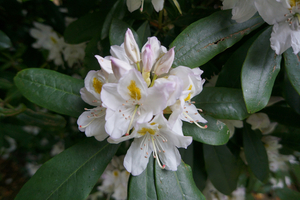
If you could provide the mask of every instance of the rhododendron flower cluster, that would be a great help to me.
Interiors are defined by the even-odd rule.
[[[182,130],[182,121],[193,123],[200,128],[206,128],[206,120],[199,114],[198,110],[191,100],[194,96],[199,94],[202,90],[204,82],[201,78],[202,71],[198,68],[192,69],[182,66],[171,69],[174,58],[174,47],[168,50],[162,46],[156,37],[150,37],[145,45],[140,50],[130,29],[128,29],[125,35],[124,43],[120,46],[115,45],[111,47],[110,51],[111,55],[104,58],[100,56],[96,56],[101,67],[101,70],[95,71],[90,71],[85,78],[85,87],[80,90],[83,101],[95,107],[82,113],[78,120],[78,125],[80,130],[85,132],[88,137],[93,136],[100,142],[109,136],[108,142],[113,143],[119,143],[126,140],[134,139],[124,159],[124,166],[126,170],[134,175],[138,175],[142,173],[146,167],[150,156],[152,152],[154,157],[161,168],[175,171],[182,160],[176,147],[188,148],[186,147],[192,143],[192,137],[183,135]],[[164,118],[164,114],[170,114],[168,119]]]

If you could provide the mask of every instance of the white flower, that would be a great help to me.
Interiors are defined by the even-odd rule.
[[[177,166],[181,163],[181,157],[176,147],[181,148],[186,148],[190,145],[192,141],[192,137],[188,136],[181,136],[172,131],[168,124],[168,121],[164,118],[162,114],[158,114],[160,115],[156,115],[152,121],[145,123],[137,124],[134,130],[128,138],[135,138],[127,152],[127,153],[124,159],[124,166],[131,174],[135,176],[140,174],[144,171],[147,166],[151,154],[153,151],[153,157],[156,159],[159,166],[164,169],[175,171],[177,170]],[[110,141],[116,143],[124,140],[124,138],[120,138],[119,140]]]
[[[60,141],[55,144],[53,146],[50,153],[51,156],[54,156],[62,152],[63,150],[64,152],[65,147],[63,142],[61,141]]]
[[[122,200],[126,199],[127,195],[127,189],[128,181],[130,173],[127,172],[124,168],[122,164],[123,160],[124,160],[124,156],[119,156],[121,157],[113,157],[112,161],[111,162],[107,167],[101,177],[102,181],[103,180],[101,185],[97,187],[97,189],[104,193],[108,194],[112,194],[112,198],[113,197],[117,200]]]
[[[23,126],[23,130],[34,135],[37,135],[39,133],[40,129],[40,128],[36,126],[32,126],[28,125],[27,126]]]
[[[136,10],[141,7],[141,9],[139,10],[143,11],[143,8],[144,0],[127,0],[126,3],[129,11],[132,12]],[[151,0],[153,6],[156,11],[158,12],[163,9],[164,0]]]
[[[256,6],[255,8],[254,1],[256,0],[224,0],[223,3],[223,9],[232,9],[232,19],[238,21],[236,22],[240,23],[244,22],[250,19],[257,11]]]
[[[26,163],[25,167],[27,170],[30,176],[33,176],[36,172],[42,165],[42,164],[27,163]]]
[[[74,64],[75,63],[79,61],[83,61],[85,54],[85,49],[86,45],[85,43],[81,43],[81,44],[72,45],[70,44],[66,44],[63,50],[63,54],[64,58],[67,62],[69,67],[72,67]]]
[[[290,47],[292,47],[295,54],[297,54],[300,50],[300,2],[296,0],[256,0],[255,4],[259,13],[262,17],[268,24],[273,25],[273,30],[270,41],[271,43],[271,47],[278,55],[284,52]]]
[[[251,125],[251,129],[254,130],[258,129],[265,135],[270,133],[274,131],[274,130],[277,125],[277,123],[275,122],[271,123],[269,118],[267,114],[263,113],[256,113],[251,115],[250,115],[246,121],[248,123]]]
[[[17,147],[17,145],[15,139],[12,138],[8,136],[4,136],[4,138],[9,144],[9,146],[10,147],[6,148],[4,146],[0,148],[0,155],[1,155],[3,159],[7,159],[9,157],[9,153],[13,152]]]
[[[235,128],[243,128],[243,121],[239,120],[234,120],[220,119],[220,121],[221,121],[226,124],[226,125],[228,128],[230,132],[230,134],[229,138],[230,138],[234,135],[235,131]]]

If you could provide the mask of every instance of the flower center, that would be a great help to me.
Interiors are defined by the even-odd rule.
[[[140,87],[139,89],[136,85],[136,82],[133,80],[131,80],[130,85],[126,88],[129,90],[129,94],[132,99],[139,100],[141,99],[141,94]]]
[[[95,77],[93,79],[93,86],[96,92],[96,93],[100,94],[102,89],[103,83],[100,81]]]
[[[147,132],[151,135],[155,135],[156,131],[157,130],[155,130],[148,128],[143,127],[142,129],[138,131],[139,134],[144,136]]]
[[[190,92],[188,95],[184,100],[185,101],[189,101],[191,97],[191,93],[193,92]],[[188,89],[190,91],[192,90],[192,85],[190,85]]]
[[[291,29],[296,31],[300,30],[300,0],[290,0],[290,4],[291,8],[289,9],[289,13],[288,13],[283,16],[287,17],[287,19],[286,21],[289,25]]]

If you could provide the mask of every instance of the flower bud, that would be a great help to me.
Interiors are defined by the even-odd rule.
[[[123,61],[113,57],[111,57],[111,61],[112,69],[116,78],[119,80],[125,73],[131,69],[133,68],[127,63]]]
[[[151,45],[149,44],[147,44],[144,51],[143,50],[142,56],[143,66],[143,70],[146,72],[150,72],[153,64],[153,53],[151,47]]]
[[[157,61],[154,67],[154,74],[158,76],[165,73],[168,73],[169,69],[170,69],[174,60],[174,54],[175,56],[174,48],[175,47],[173,47],[164,55]]]
[[[108,77],[108,75],[113,73],[111,63],[111,61],[102,57],[98,55],[95,55],[95,59],[96,58],[98,62],[101,67],[101,71],[104,73],[106,78]]]
[[[132,31],[129,28],[126,32],[124,42],[124,47],[126,54],[130,60],[131,60],[135,63],[141,62],[140,61],[140,51],[138,46],[134,38]]]

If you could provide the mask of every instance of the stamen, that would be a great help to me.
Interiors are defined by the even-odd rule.
[[[193,120],[189,115],[184,112],[182,113],[187,116],[185,117],[188,118],[193,121],[194,125],[195,123],[199,128],[204,129],[208,128],[207,127],[207,125],[203,126],[199,125],[198,123],[194,121]]]
[[[133,120],[135,116],[135,115],[138,111],[137,110],[139,106],[137,105],[136,104],[135,109],[133,113],[132,117],[130,121],[130,124],[129,125],[126,133],[129,133],[129,131],[133,122]],[[126,117],[125,119],[127,119]]]
[[[84,126],[80,125],[79,127],[81,128],[85,128],[91,124],[95,119],[95,118],[91,120],[87,125],[82,125]]]
[[[160,168],[163,169],[165,168],[165,165],[162,166],[159,159],[157,155],[156,145],[155,144],[152,136],[151,136],[153,147],[153,151],[154,149],[153,154],[154,154],[153,157],[155,156],[155,158]]]

